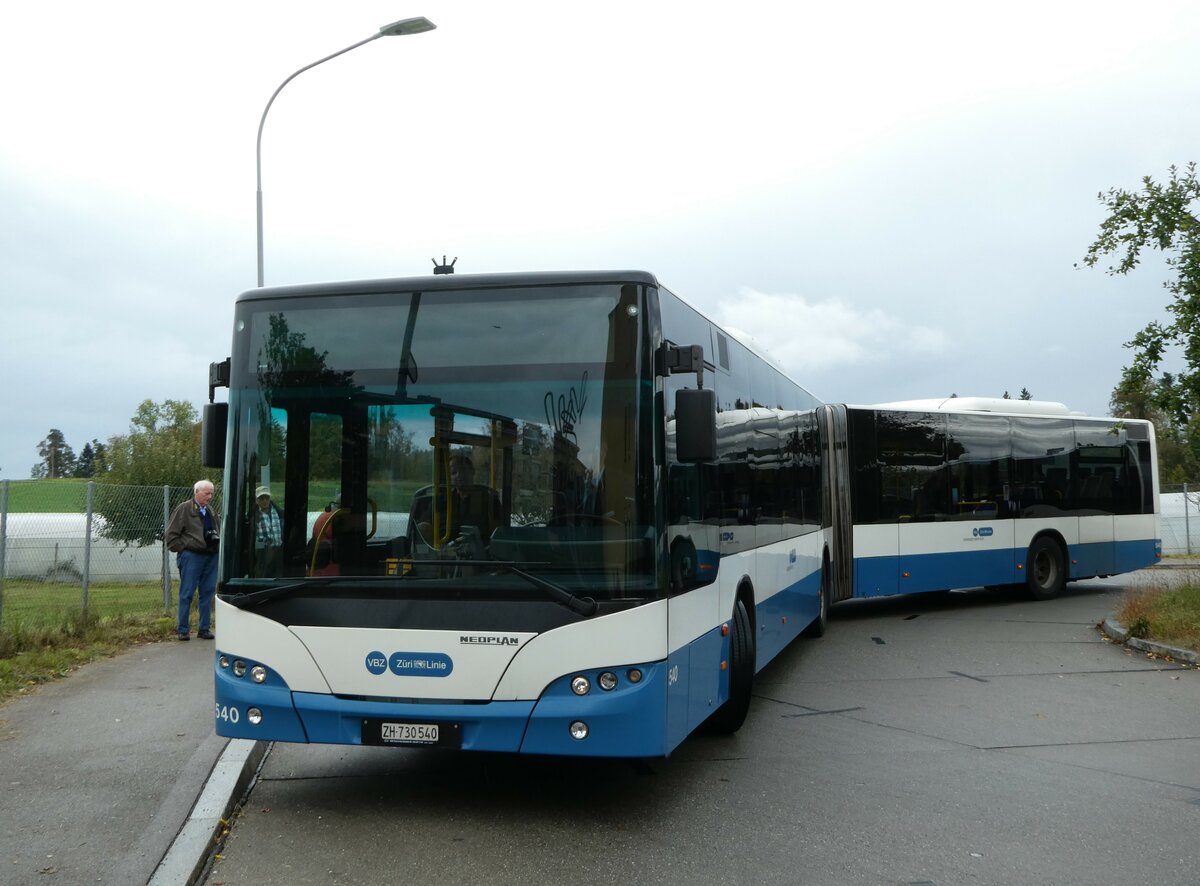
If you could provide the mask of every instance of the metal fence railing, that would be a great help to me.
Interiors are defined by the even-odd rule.
[[[1160,489],[1161,534],[1164,554],[1189,555],[1200,553],[1200,483],[1165,486]]]
[[[0,482],[0,627],[13,620],[44,622],[82,611],[103,614],[173,611],[175,603],[172,592],[174,560],[164,545],[165,530],[172,509],[192,496],[192,487],[136,487],[91,482],[65,485],[57,482],[4,480]]]
[[[0,480],[0,628],[10,619],[54,620],[71,613],[171,612],[174,608],[174,562],[163,542],[172,508],[192,495],[191,487],[153,487],[121,486],[94,482],[64,485],[56,482]],[[1200,554],[1200,485],[1162,486],[1160,500],[1163,554]],[[214,503],[219,508],[220,489]]]

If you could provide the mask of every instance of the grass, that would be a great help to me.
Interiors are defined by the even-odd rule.
[[[87,613],[83,611],[80,585],[9,579],[3,583],[3,620],[0,624],[0,705],[38,685],[63,677],[84,664],[116,655],[137,644],[175,637],[175,615],[164,609],[161,584],[153,583],[94,585],[89,588]]]
[[[1131,636],[1181,648],[1200,651],[1200,584],[1188,584],[1177,588],[1155,587],[1129,592],[1116,614],[1117,621],[1129,631]]]
[[[31,624],[6,618],[6,625],[0,632],[0,704],[29,691],[40,684],[64,677],[77,668],[90,662],[116,655],[137,644],[172,638],[175,633],[174,614],[109,616],[102,618],[76,611],[55,623]]]
[[[88,479],[49,479],[33,481],[10,481],[9,486],[8,507],[9,513],[84,513],[86,504]]]
[[[16,579],[8,578],[3,582],[3,621],[0,628],[7,627],[11,619],[33,627],[62,623],[63,618],[83,610],[82,586],[80,579],[60,583],[26,578]],[[88,592],[87,609],[92,616],[100,619],[128,615],[152,615],[164,612],[162,582],[135,582],[131,583],[91,583]],[[178,584],[173,584],[173,596]]]
[[[84,513],[86,509],[87,479],[34,480],[10,481],[8,507],[9,513]],[[421,481],[396,481],[377,484],[373,496],[376,505],[381,511],[407,512],[414,492],[428,483]],[[310,483],[307,506],[309,511],[321,511],[335,498],[341,485],[335,480],[315,480]],[[282,500],[283,485],[277,482],[272,484],[278,505]]]

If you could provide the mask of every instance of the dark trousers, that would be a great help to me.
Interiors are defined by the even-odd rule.
[[[185,550],[177,554],[177,564],[180,575],[178,618],[178,631],[181,636],[189,633],[189,615],[193,597],[198,589],[199,631],[209,631],[211,627],[212,604],[215,592],[217,569],[217,554],[198,553]]]

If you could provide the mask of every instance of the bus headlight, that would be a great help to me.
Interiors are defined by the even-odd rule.
[[[573,693],[579,696],[583,696],[588,694],[590,690],[590,681],[586,676],[580,675],[573,678],[571,682],[571,688]],[[584,726],[586,736],[586,725],[585,728]]]
[[[251,724],[258,725],[262,722],[263,716],[262,711],[256,707],[252,707],[247,710],[247,718]]]
[[[265,682],[267,675],[267,669],[260,665],[256,665],[251,670],[251,675],[254,682],[262,684],[261,683]]]
[[[627,671],[627,677],[631,683],[637,683],[641,682],[643,675],[642,671],[636,668],[632,668]]]
[[[243,677],[246,671],[246,663],[241,660],[235,660],[232,667],[232,671],[235,676],[240,678]]]
[[[222,654],[218,660],[219,667],[223,669],[228,669],[230,666],[230,661],[227,655]]]
[[[598,679],[598,683],[601,689],[607,691],[611,691],[617,687],[617,676],[612,672],[605,671],[599,674]]]
[[[582,721],[573,721],[568,728],[573,739],[578,740],[583,740],[587,738],[589,731],[587,724]]]

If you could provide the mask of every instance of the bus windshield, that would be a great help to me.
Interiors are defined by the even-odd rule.
[[[235,373],[230,387],[231,451],[222,557],[223,596],[258,595],[273,588],[296,588],[303,595],[344,594],[349,583],[369,594],[419,597],[455,594],[542,600],[584,596],[602,603],[657,597],[651,446],[639,444],[638,422],[648,437],[651,366],[642,353],[642,285],[593,284],[452,289],[444,285],[425,291],[300,294],[240,299],[235,320]]]

